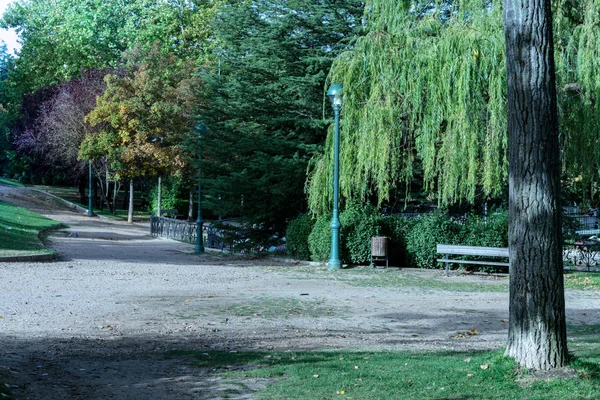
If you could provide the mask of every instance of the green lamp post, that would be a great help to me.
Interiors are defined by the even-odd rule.
[[[203,239],[202,230],[203,224],[201,204],[201,191],[202,165],[202,135],[207,132],[207,128],[205,124],[201,123],[195,126],[199,143],[199,159],[198,182],[198,199],[197,201],[198,205],[196,225],[196,232],[195,253],[204,253],[205,249],[203,243]]]
[[[332,233],[332,237],[330,258],[328,262],[328,270],[335,270],[341,269],[341,262],[339,252],[339,234],[341,225],[339,219],[338,211],[339,193],[339,125],[340,113],[343,101],[342,96],[343,86],[339,84],[334,84],[328,90],[327,95],[331,101],[333,106],[335,122],[334,131],[334,164],[333,187],[334,191],[333,206],[333,217],[330,225]]]
[[[93,210],[93,196],[92,191],[93,191],[92,170],[92,161],[90,160],[88,164],[88,178],[89,182],[88,193],[88,207],[87,216],[91,217],[94,215]]]

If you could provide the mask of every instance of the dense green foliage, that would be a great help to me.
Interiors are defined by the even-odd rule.
[[[476,0],[420,2],[414,1],[370,0],[367,5],[367,35],[359,39],[354,47],[337,58],[328,80],[345,85],[342,118],[340,181],[342,200],[375,200],[379,205],[410,197],[415,178],[421,180],[427,193],[436,197],[442,206],[466,200],[472,204],[477,198],[497,197],[505,190],[507,183],[506,91],[504,41],[500,0],[485,2]],[[596,0],[580,1],[556,0],[555,7],[557,75],[561,113],[561,128],[565,170],[576,183],[575,191],[581,195],[590,191],[591,183],[597,176],[600,164],[597,150],[600,83],[598,60],[600,43],[597,26],[600,19],[600,6]],[[316,160],[310,176],[309,205],[314,212],[326,211],[331,205],[331,165],[332,142],[328,138],[324,154]]]
[[[399,215],[382,216],[374,207],[352,204],[340,214],[342,229],[340,237],[340,249],[342,261],[349,264],[366,264],[370,262],[371,252],[371,238],[377,236],[385,236],[389,238],[388,253],[392,265],[405,267],[436,268],[436,244],[455,244],[490,247],[507,247],[508,243],[507,213],[497,212],[485,218],[472,214],[457,218],[450,217],[446,212],[438,211],[415,218],[408,219]],[[331,241],[331,231],[329,224],[332,216],[324,215],[317,218],[308,239],[311,258],[316,261],[328,261]]]
[[[311,259],[315,261],[327,261],[329,258],[331,250],[331,234],[330,223],[332,218],[331,214],[323,214],[317,217],[311,232],[309,233],[308,241]]]
[[[188,1],[18,0],[9,7],[0,24],[19,31],[23,47],[15,60],[0,47],[0,173],[36,183],[77,183],[84,193],[87,165],[72,158],[74,147],[83,159],[94,159],[97,183],[132,176],[176,175],[182,179],[177,201],[182,208],[196,182],[198,138],[192,128],[202,122],[208,129],[202,137],[205,205],[208,215],[243,219],[245,232],[271,240],[281,238],[288,222],[307,209],[306,193],[312,213],[327,214],[332,202],[331,110],[323,95],[329,83],[344,83],[345,100],[342,112],[341,175],[343,257],[349,262],[366,262],[370,235],[387,235],[400,242],[391,249],[404,248],[410,223],[379,216],[377,210],[364,211],[355,204],[368,203],[387,210],[414,197],[438,200],[442,206],[503,196],[507,182],[504,44],[500,0],[421,1],[417,0],[318,1],[308,0]],[[597,0],[554,0],[556,52],[565,179],[568,200],[591,202],[600,165],[597,147],[600,120],[599,5]],[[76,113],[59,114],[85,104],[98,95],[100,103],[85,124]],[[55,123],[67,115],[79,130],[77,136],[60,136]],[[320,260],[329,257],[328,239],[311,245]],[[103,80],[83,79],[90,74],[109,74],[107,92]],[[69,156],[69,160],[48,157],[51,153]],[[72,143],[67,152],[55,144]],[[415,237],[417,249],[425,239]]]
[[[311,256],[309,245],[309,236],[312,230],[314,224],[310,215],[306,214],[303,214],[298,217],[289,223],[286,232],[286,249],[289,256],[302,260],[309,260]]]
[[[221,8],[212,29],[217,45],[216,62],[202,70],[198,76],[203,83],[199,93],[198,118],[207,125],[208,131],[203,140],[205,152],[204,174],[206,207],[218,215],[225,217],[241,217],[249,224],[261,224],[262,228],[280,234],[284,232],[286,221],[296,216],[305,209],[304,185],[307,163],[324,139],[327,122],[322,119],[323,91],[324,83],[333,58],[343,50],[351,37],[360,27],[361,4],[351,1],[266,0],[242,2]]]
[[[374,207],[370,206],[363,206],[356,204],[350,204],[340,213],[340,221],[342,225],[340,233],[341,241],[341,255],[342,259],[349,263],[354,264],[366,263],[370,260],[371,252],[371,237],[379,236],[381,228],[382,218]]]
[[[191,77],[191,69],[181,65],[174,56],[161,54],[159,47],[153,47],[148,53],[132,52],[126,74],[108,74],[105,79],[107,87],[102,96],[97,98],[97,105],[86,118],[86,122],[99,128],[97,132],[88,133],[83,141],[79,154],[82,159],[91,160],[105,156],[118,178],[130,178],[147,175],[154,176],[162,173],[173,172],[183,167],[182,141],[189,138],[191,132],[189,116],[190,98],[187,83]]]
[[[413,266],[423,268],[432,268],[436,266],[435,260],[440,257],[436,254],[436,244],[456,244],[489,247],[508,247],[508,221],[506,212],[494,213],[485,220],[481,217],[471,214],[467,216],[461,221],[451,219],[445,212],[436,212],[421,217],[414,222],[406,237],[406,251],[409,261]]]
[[[185,195],[189,196],[189,187],[180,177],[172,176],[171,177],[163,178],[161,184],[161,210],[172,209],[176,209],[181,214],[188,210],[189,204],[189,200]],[[156,184],[152,186],[147,195],[149,210],[152,213],[156,214],[158,207],[158,179]]]
[[[24,93],[75,78],[83,71],[98,68],[115,67],[123,52],[140,45],[146,51],[157,41],[161,41],[163,50],[176,52],[182,58],[192,57],[196,59],[210,48],[206,26],[221,1],[141,0],[130,1],[118,0],[113,1],[97,0],[19,0],[10,5],[0,21],[0,26],[15,28],[23,44],[16,62],[15,74],[12,79]]]

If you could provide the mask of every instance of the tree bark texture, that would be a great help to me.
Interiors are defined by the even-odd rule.
[[[559,201],[560,179],[557,108],[550,0],[504,0],[504,17],[507,55],[509,155],[509,193],[510,315],[508,344],[505,355],[512,357],[523,367],[531,369],[550,369],[564,366],[568,358],[566,338],[565,309],[562,252],[561,218]]]
[[[130,180],[129,191],[129,195],[128,216],[128,223],[133,223],[133,208],[134,192],[134,188],[133,179]]]

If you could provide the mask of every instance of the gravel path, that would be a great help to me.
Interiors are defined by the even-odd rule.
[[[0,199],[27,207],[69,226],[50,235],[50,246],[59,253],[59,260],[51,263],[0,263],[0,332],[1,336],[0,381],[7,382],[16,399],[224,399],[228,384],[210,371],[195,367],[187,359],[164,356],[168,350],[204,350],[369,349],[430,349],[443,350],[498,349],[505,344],[508,313],[508,292],[457,292],[421,287],[373,287],[356,284],[344,276],[345,271],[329,273],[321,267],[301,267],[268,260],[254,260],[220,254],[193,255],[193,246],[169,240],[150,238],[147,224],[127,224],[87,217],[71,211],[52,199],[23,189],[0,186]],[[569,323],[600,323],[600,301],[596,292],[567,292]],[[439,271],[402,271],[396,272],[402,276],[432,279],[444,282],[470,282],[483,285],[507,283],[506,279],[494,280],[485,277],[458,275],[445,279]],[[227,392],[227,398],[252,399],[252,389],[236,397]],[[266,384],[260,380],[243,383],[251,389]],[[466,335],[475,327],[478,335]],[[369,279],[367,274],[356,279]]]

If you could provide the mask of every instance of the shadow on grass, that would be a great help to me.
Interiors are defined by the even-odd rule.
[[[511,360],[503,358],[502,351],[367,351],[363,350],[301,351],[297,350],[275,351],[228,350],[220,336],[211,338],[196,334],[118,336],[109,333],[102,339],[66,338],[42,338],[22,339],[12,336],[0,335],[4,350],[0,356],[0,383],[7,386],[15,399],[24,398],[55,400],[69,398],[104,399],[172,398],[186,399],[242,398],[275,399],[331,399],[335,398],[378,399],[573,399],[596,398],[600,390],[600,369],[598,325],[571,326],[572,342],[581,344],[574,352],[575,358],[571,365],[577,370],[578,378],[519,381],[516,375],[523,375]]]
[[[582,376],[590,378],[600,382],[600,324],[586,324],[572,325],[568,324],[568,335],[570,339],[570,345],[572,364]]]
[[[194,361],[197,366],[209,369],[228,379],[262,378],[271,380],[269,385],[258,392],[258,398],[279,399],[331,399],[345,394],[347,398],[374,399],[505,399],[527,398],[548,399],[575,399],[588,398],[589,394],[598,392],[600,386],[593,376],[583,374],[581,378],[532,380],[525,384],[517,379],[518,368],[512,360],[504,358],[501,352],[478,351],[460,352],[439,351],[433,352],[393,352],[389,351],[371,352],[334,351],[327,352],[235,352],[212,351],[208,352],[170,352],[169,357],[187,357]],[[589,367],[586,365],[573,365],[577,368]]]

